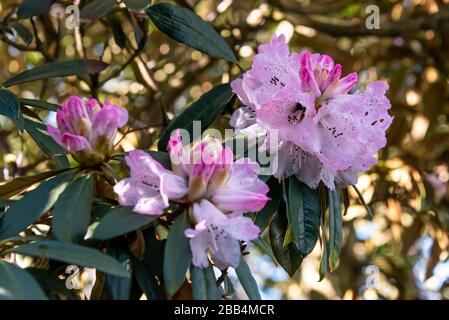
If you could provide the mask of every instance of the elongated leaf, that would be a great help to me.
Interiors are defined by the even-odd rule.
[[[196,267],[192,265],[190,269],[191,282],[192,288],[192,295],[194,300],[207,300],[207,288],[206,281],[203,269],[199,268]]]
[[[145,262],[159,279],[163,279],[163,270],[164,256],[165,246],[166,240],[158,240],[156,237],[156,233],[154,227],[150,226],[146,231],[145,246],[145,250],[143,258]]]
[[[191,226],[187,213],[182,213],[175,221],[169,233],[165,247],[164,258],[163,275],[165,287],[168,295],[173,296],[178,291],[185,279],[186,272],[191,262],[191,253],[188,238],[185,238],[184,231]]]
[[[47,269],[31,268],[27,268],[26,271],[31,274],[38,283],[45,293],[50,299],[60,299],[61,295],[65,297],[70,300],[79,300],[74,291],[70,290],[66,287],[66,279],[59,279],[57,273]]]
[[[60,107],[59,105],[35,99],[31,99],[19,98],[19,102],[23,105],[26,105],[43,109],[51,111],[57,111]]]
[[[78,177],[70,183],[60,196],[54,207],[52,223],[54,234],[58,240],[66,242],[78,242],[84,239],[91,217],[91,210],[93,195],[93,189],[94,183],[92,175],[84,175]]]
[[[55,61],[46,63],[20,73],[14,76],[4,83],[3,85],[7,87],[36,80],[58,77],[64,77],[68,76],[90,74],[97,73],[103,70],[107,67],[107,64],[99,60],[83,59],[77,59],[75,60]]]
[[[20,104],[18,99],[13,93],[8,90],[0,88],[0,115],[6,116],[13,120],[16,125],[17,125],[19,129],[24,129],[24,123],[23,116],[20,110]]]
[[[271,200],[267,203],[263,209],[256,214],[255,220],[255,224],[259,226],[262,231],[267,228],[271,222],[271,221],[279,206],[281,200],[282,192],[282,185],[277,182],[277,179],[273,178],[268,181],[269,191],[268,196]]]
[[[95,239],[102,240],[110,239],[127,233],[143,227],[147,225],[153,221],[154,217],[134,213],[130,207],[118,207],[109,211],[99,222],[95,229],[92,237]]]
[[[334,270],[338,261],[341,249],[342,235],[342,217],[340,201],[340,196],[338,190],[334,191],[328,190],[329,206],[329,263],[330,271]]]
[[[29,46],[31,43],[33,39],[31,32],[22,24],[18,22],[14,22],[12,25],[13,28],[17,33],[22,40]]]
[[[158,150],[165,151],[172,131],[178,128],[186,129],[189,133],[191,139],[199,138],[193,136],[193,121],[201,121],[201,133],[212,124],[212,123],[222,112],[227,103],[232,99],[233,94],[229,84],[221,84],[216,86],[202,96],[185,110],[177,117],[173,121],[166,129],[163,133],[158,143]]]
[[[250,300],[261,300],[261,297],[258,288],[257,284],[250,270],[243,257],[244,256],[241,256],[240,261],[238,268],[235,269],[237,275],[247,295]]]
[[[49,11],[51,6],[56,1],[54,0],[23,0],[17,10],[17,15],[19,19],[27,19],[36,16],[40,15]]]
[[[133,262],[133,270],[140,287],[147,297],[148,300],[161,300],[165,298],[156,280],[153,270],[143,261],[141,261],[134,257]]]
[[[109,13],[113,8],[116,3],[116,0],[95,0],[91,2],[90,2],[83,7],[80,12],[80,19],[95,20],[101,18]]]
[[[80,266],[84,266],[98,269],[100,271],[122,277],[130,277],[128,270],[119,262],[110,256],[106,255],[95,249],[79,245],[52,240],[44,240],[23,245],[13,249],[13,251],[20,254],[38,257],[42,257]]]
[[[149,5],[149,1],[147,0],[124,0],[125,3],[128,8],[134,10],[140,10],[144,8]]]
[[[53,140],[49,134],[45,125],[36,119],[29,117],[25,117],[25,129],[42,151],[50,157],[53,158],[60,168],[65,168],[69,167],[69,163],[65,155],[66,151]]]
[[[47,212],[55,203],[60,195],[66,187],[73,174],[69,172],[50,179],[50,180],[44,182],[28,193],[21,199],[12,205],[7,211],[0,222],[0,239],[8,238],[16,235],[30,225],[38,220],[40,216]]]
[[[33,176],[18,177],[4,184],[0,185],[0,199],[8,199],[13,196],[19,193],[36,183],[69,170],[70,169],[62,169],[60,170],[56,170],[43,172]]]
[[[284,183],[284,198],[286,203],[287,215],[293,238],[293,242],[296,248],[303,257],[309,254],[314,248],[319,236],[320,216],[320,200],[317,191],[311,189],[303,183],[296,179],[296,177],[291,177]]]
[[[118,277],[113,275],[107,274],[106,277],[106,287],[108,291],[110,298],[114,300],[129,300],[131,291],[132,279],[131,277]],[[124,265],[127,270],[131,271],[132,258],[127,246],[120,243],[109,243],[106,253]]]
[[[0,259],[0,300],[48,300],[44,292],[34,278],[26,271],[12,264],[5,262]]]
[[[258,239],[252,240],[252,244],[253,243],[261,249],[263,253],[268,255],[276,265],[278,264],[272,250],[271,249],[267,243],[260,237],[256,238]]]
[[[292,243],[285,247],[283,245],[284,238],[288,223],[282,209],[274,217],[270,225],[269,233],[271,245],[274,255],[279,263],[286,271],[290,276],[293,276],[299,267],[302,262],[302,258],[295,248]]]
[[[158,28],[170,37],[176,40],[200,51],[215,57],[227,60],[233,63],[238,63],[232,50],[225,41],[214,29],[211,25],[203,20],[195,13],[191,10],[168,3],[160,3],[147,8],[146,12]]]

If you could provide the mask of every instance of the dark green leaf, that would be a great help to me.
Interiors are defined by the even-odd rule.
[[[120,20],[116,18],[109,18],[108,21],[110,26],[111,26],[113,33],[115,43],[122,49],[125,48],[127,38],[122,28]]]
[[[145,262],[141,261],[134,257],[133,262],[133,270],[140,287],[147,297],[148,300],[159,300],[164,299],[162,292],[157,282],[153,272],[149,266]]]
[[[60,107],[59,105],[40,100],[32,99],[19,98],[19,101],[22,105],[26,105],[43,109],[51,111],[57,111]]]
[[[39,147],[42,151],[55,160],[60,168],[65,168],[69,167],[69,163],[65,155],[66,151],[53,140],[49,134],[45,125],[36,119],[29,117],[25,117],[25,131],[29,134]]]
[[[20,73],[7,80],[3,85],[7,87],[36,80],[58,77],[63,77],[77,75],[81,75],[98,73],[106,68],[107,64],[99,60],[85,59],[77,59],[75,60],[55,61],[46,63]]]
[[[192,295],[194,300],[215,300],[219,299],[219,294],[215,276],[212,265],[210,265],[206,268],[198,268],[192,265],[190,268],[190,272],[192,285]]]
[[[31,43],[33,39],[31,32],[23,25],[22,24],[18,22],[14,22],[12,25],[13,28],[17,33],[22,40],[29,46]]]
[[[125,3],[128,8],[134,10],[140,10],[144,8],[149,5],[149,1],[147,0],[124,0]]]
[[[95,268],[103,272],[122,277],[130,277],[128,270],[119,262],[110,256],[106,255],[95,249],[74,244],[61,242],[53,240],[44,240],[27,244],[14,248],[13,251],[20,254],[38,257],[43,257],[71,264]]]
[[[62,192],[63,192],[73,175],[71,172],[68,172],[45,181],[36,188],[29,192],[21,199],[12,205],[7,211],[0,222],[0,239],[8,238],[16,235],[37,220],[53,206]]]
[[[0,199],[8,199],[13,196],[17,194],[36,183],[66,171],[69,169],[62,169],[60,170],[48,171],[32,176],[28,176],[18,177],[4,184],[0,185]]]
[[[286,247],[283,246],[283,243],[288,223],[284,213],[282,211],[278,211],[271,223],[269,231],[270,240],[274,255],[279,263],[287,272],[291,277],[297,271],[302,261],[302,258],[295,248],[293,244],[290,244]]]
[[[106,277],[106,285],[109,295],[112,300],[129,300],[131,291],[132,277],[118,277],[113,275],[107,274]],[[129,251],[126,246],[120,243],[112,243],[108,244],[106,253],[110,256],[114,258],[118,261],[129,271],[131,271],[131,256]]]
[[[282,185],[278,182],[276,178],[271,178],[273,179],[268,180],[269,192],[267,196],[271,199],[265,206],[262,210],[257,213],[255,219],[255,224],[259,226],[261,230],[266,229],[269,225],[271,221],[279,206],[282,194]]]
[[[90,2],[83,7],[80,12],[80,18],[82,19],[91,20],[95,20],[101,18],[109,13],[113,8],[116,3],[116,0],[95,0],[91,2]]]
[[[233,95],[231,88],[229,84],[220,84],[201,96],[197,101],[192,104],[177,117],[173,121],[165,130],[161,136],[157,146],[160,151],[165,151],[172,131],[178,128],[186,129],[189,133],[192,140],[198,138],[193,136],[193,121],[201,121],[201,133],[212,124],[212,123],[222,112],[227,103],[232,99]]]
[[[200,51],[215,57],[225,59],[233,63],[238,63],[232,50],[221,36],[216,32],[212,26],[191,10],[168,3],[160,3],[149,7],[145,10],[154,23],[159,29],[170,37],[176,40]]]
[[[60,196],[53,209],[53,217],[52,221],[53,231],[58,240],[66,242],[78,242],[84,239],[91,217],[91,210],[93,195],[94,180],[92,175],[84,175],[78,177],[68,185],[64,191]]]
[[[146,231],[147,233],[145,239],[145,250],[143,259],[144,259],[146,263],[151,269],[158,278],[162,280],[163,268],[164,256],[165,246],[166,240],[157,240],[154,227],[149,227]]]
[[[51,9],[50,8],[55,1],[56,0],[23,0],[17,10],[17,15],[19,19],[27,19],[47,12]]]
[[[173,296],[179,289],[184,282],[186,273],[191,261],[191,253],[188,238],[184,236],[184,231],[191,226],[188,215],[187,213],[182,213],[175,221],[171,229],[166,242],[164,256],[163,277],[166,291],[169,296]]]
[[[12,264],[5,262],[0,259],[0,300],[47,300],[47,297],[35,279],[26,271]]]
[[[330,271],[334,270],[338,261],[341,249],[342,235],[342,217],[340,201],[340,196],[338,190],[334,191],[328,190],[329,208],[329,263]]]
[[[20,110],[20,104],[18,99],[13,93],[8,90],[0,88],[0,115],[2,115],[11,118],[17,126],[21,131],[24,127],[24,123],[23,116]]]
[[[80,299],[76,295],[74,291],[67,289],[66,284],[66,280],[58,278],[57,274],[55,274],[50,270],[35,268],[27,268],[26,270],[31,274],[45,292],[50,299],[55,299],[60,298],[60,294],[61,295],[69,299],[74,300]]]
[[[261,300],[261,298],[256,281],[252,275],[250,270],[243,257],[244,256],[241,256],[240,261],[238,268],[235,269],[237,275],[247,295],[250,300]]]
[[[319,236],[320,216],[320,200],[317,191],[310,188],[303,183],[299,181],[296,177],[292,176],[287,180],[285,180],[284,189],[284,197],[286,204],[286,209],[288,221],[292,231],[293,242],[296,248],[303,257],[309,254],[314,248]]]
[[[110,239],[127,233],[143,227],[147,225],[153,221],[155,217],[134,213],[130,207],[117,207],[110,210],[99,222],[95,229],[92,237],[95,239],[102,240]]]

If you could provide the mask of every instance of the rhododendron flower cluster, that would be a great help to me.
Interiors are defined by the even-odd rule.
[[[367,170],[378,161],[373,155],[386,144],[385,133],[393,119],[388,113],[391,104],[385,95],[388,86],[380,80],[369,84],[364,92],[349,93],[356,85],[358,77],[354,72],[342,78],[342,67],[327,55],[313,54],[307,51],[290,54],[284,35],[273,37],[271,43],[260,45],[258,54],[254,58],[252,68],[244,74],[242,78],[233,81],[231,86],[244,105],[233,114],[231,125],[242,133],[257,132],[266,132],[269,128],[278,130],[279,141],[278,150],[269,150],[278,152],[278,170],[274,174],[278,179],[293,175],[314,189],[321,180],[332,190],[337,184],[347,185],[356,183],[358,172]]]
[[[76,160],[84,165],[91,166],[99,164],[108,159],[113,150],[115,137],[118,129],[126,124],[128,120],[128,113],[126,109],[115,106],[106,101],[105,105],[101,107],[98,101],[94,99],[89,99],[85,104],[80,98],[72,95],[68,99],[57,112],[56,119],[58,129],[50,124],[48,126],[49,133],[55,141],[73,155]]]
[[[168,148],[173,170],[166,169],[143,150],[132,151],[124,158],[130,169],[130,177],[119,182],[114,188],[119,197],[120,204],[134,207],[134,211],[141,214],[158,215],[163,214],[163,210],[169,206],[169,200],[191,205],[191,216],[195,223],[195,228],[186,230],[185,234],[190,240],[193,264],[198,267],[208,267],[208,254],[209,252],[215,264],[222,268],[230,266],[237,267],[240,259],[240,247],[239,240],[248,241],[257,238],[260,231],[250,218],[243,216],[243,212],[255,212],[261,210],[269,199],[266,195],[269,187],[258,178],[259,165],[244,157],[234,162],[231,148],[223,148],[219,140],[208,136],[188,149],[183,146],[180,131],[175,131],[168,143]]]

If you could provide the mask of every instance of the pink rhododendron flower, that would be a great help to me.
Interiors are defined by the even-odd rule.
[[[284,35],[272,38],[271,43],[259,46],[259,52],[254,58],[252,68],[244,74],[242,78],[233,81],[231,86],[245,106],[234,113],[230,124],[243,134],[252,131],[265,132],[269,129],[277,129],[280,141],[277,149],[279,157],[279,165],[275,176],[281,178],[294,175],[314,189],[321,180],[331,189],[335,189],[335,183],[346,185],[356,183],[357,173],[368,169],[377,162],[374,154],[386,144],[385,133],[393,119],[388,113],[391,104],[385,95],[388,86],[380,80],[369,84],[364,92],[348,92],[357,84],[357,73],[352,73],[342,78],[342,65],[336,64],[330,56],[305,52],[290,54]]]
[[[118,129],[126,124],[128,120],[128,113],[126,109],[115,106],[106,101],[105,105],[102,108],[96,99],[91,99],[84,103],[79,97],[71,96],[68,99],[57,112],[56,118],[58,129],[49,124],[47,127],[50,135],[55,141],[73,155],[76,160],[84,164],[89,166],[98,164],[106,160],[110,155],[113,149],[114,139]]]
[[[244,212],[256,212],[262,209],[268,200],[268,186],[258,178],[260,168],[258,164],[243,158],[233,162],[233,154],[229,147],[223,148],[219,140],[209,137],[193,145],[191,149],[185,148],[182,144],[180,132],[176,130],[167,145],[172,165],[172,170],[165,169],[147,153],[139,150],[131,151],[125,158],[127,164],[130,168],[130,177],[119,182],[114,188],[119,197],[120,205],[134,206],[134,211],[141,214],[162,215],[170,200],[181,203],[190,203],[192,207],[192,216],[196,225],[194,229],[186,230],[186,236],[191,238],[190,243],[193,256],[193,265],[205,268],[208,264],[207,254],[210,253],[216,264],[225,267],[230,266],[237,267],[240,255],[239,240],[251,240],[256,239],[260,231],[250,218],[243,217]]]

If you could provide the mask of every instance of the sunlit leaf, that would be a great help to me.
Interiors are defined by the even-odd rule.
[[[222,37],[218,34],[210,24],[206,22],[194,12],[188,9],[168,3],[161,3],[148,7],[146,10],[147,13],[158,28],[167,35],[176,40],[200,51],[215,57],[225,59],[233,63],[237,62],[236,58],[232,50]]]

